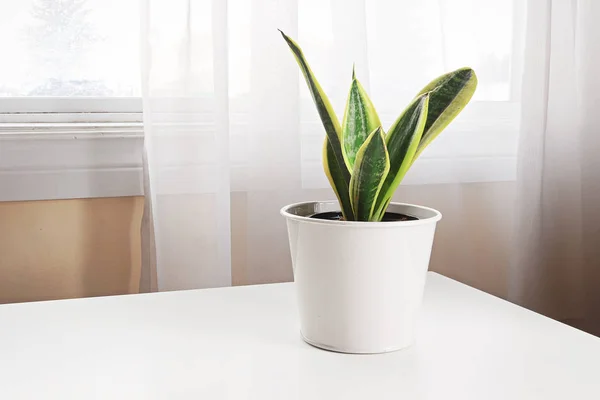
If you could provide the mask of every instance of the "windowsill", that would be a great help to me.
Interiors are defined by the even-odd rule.
[[[134,196],[143,194],[142,171],[143,125],[138,122],[98,123],[0,123],[0,201],[14,201],[104,197]]]

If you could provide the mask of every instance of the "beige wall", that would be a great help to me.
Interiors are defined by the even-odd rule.
[[[22,301],[132,293],[137,292],[140,272],[140,225],[143,208],[143,197],[0,203],[0,303]],[[431,262],[431,269],[503,298],[506,294],[506,276],[513,219],[514,183],[407,186],[399,188],[394,200],[422,204],[439,209],[444,216],[438,227]],[[297,193],[233,193],[231,198],[232,212],[232,282],[237,285],[289,281],[292,276],[284,221],[276,213],[282,204],[305,200],[331,198],[329,190],[307,190]],[[257,215],[247,216],[246,209],[259,210]]]
[[[430,269],[484,291],[503,298],[507,296],[507,275],[511,252],[511,244],[515,210],[515,182],[500,182],[454,185],[429,185],[400,188],[395,198],[399,201],[426,205],[440,210],[444,216],[438,225],[430,265]]]
[[[139,197],[114,198],[0,203],[0,303],[134,293],[138,291],[140,267],[140,226],[143,207],[143,198]]]

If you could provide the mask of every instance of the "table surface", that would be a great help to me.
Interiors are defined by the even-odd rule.
[[[382,355],[346,355],[315,349],[300,339],[293,284],[278,284],[6,305],[0,306],[0,399],[258,399],[262,400],[317,399],[479,399],[600,399],[600,339],[569,327],[437,274],[429,273],[416,345],[406,350]]]

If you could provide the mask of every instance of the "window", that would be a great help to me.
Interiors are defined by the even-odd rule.
[[[0,201],[141,194],[140,172],[142,147],[139,51],[140,2],[134,0],[4,0],[0,4],[0,51],[4,56],[0,69]]]
[[[0,97],[2,114],[15,113],[106,113],[141,112],[139,60],[139,2],[114,0],[8,0],[0,3],[0,51],[7,56],[0,66]],[[16,121],[20,119],[5,116],[3,120]],[[52,122],[61,122],[55,118]]]

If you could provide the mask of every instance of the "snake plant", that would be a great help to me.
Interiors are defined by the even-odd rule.
[[[303,74],[326,132],[323,148],[323,160],[324,170],[339,202],[344,219],[348,221],[381,221],[396,189],[415,160],[422,152],[461,111],[471,99],[477,86],[477,78],[472,68],[461,68],[436,78],[423,88],[405,109],[388,130],[384,131],[374,105],[353,72],[351,85],[341,126],[326,95],[319,84],[297,43],[281,31]]]

